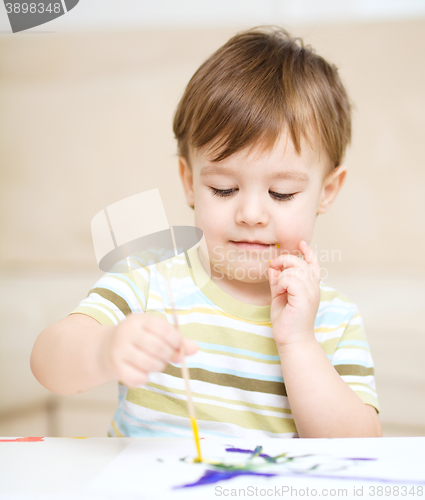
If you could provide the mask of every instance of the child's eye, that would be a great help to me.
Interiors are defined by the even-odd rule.
[[[219,189],[212,187],[211,188],[213,192],[213,195],[222,197],[226,197],[231,195],[238,190],[236,188],[226,189]]]
[[[269,194],[275,199],[279,201],[289,201],[293,199],[295,194],[288,194],[278,193],[271,191],[269,191]]]

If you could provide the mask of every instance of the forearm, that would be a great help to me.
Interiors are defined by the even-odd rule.
[[[297,428],[300,437],[378,437],[380,433],[373,415],[369,408],[342,379],[336,371],[317,341],[313,337],[311,340],[292,344],[279,348],[279,353],[282,365],[283,376],[292,412]]]
[[[52,391],[60,394],[71,395],[87,391],[108,381],[111,377],[102,372],[99,361],[100,346],[109,328],[99,324],[89,325],[75,321],[66,321],[70,318],[66,318],[46,328],[40,335],[35,342],[32,352],[30,363],[33,374],[42,385]]]

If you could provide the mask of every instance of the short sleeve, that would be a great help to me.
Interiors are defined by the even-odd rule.
[[[334,367],[344,381],[348,384],[364,403],[373,406],[379,413],[379,406],[376,389],[374,371],[374,365],[362,320],[359,314],[356,306],[352,304],[353,308],[351,318],[349,319],[333,354],[330,358]]]
[[[79,303],[76,309],[69,314],[84,314],[94,318],[102,325],[115,325],[124,320],[129,313],[145,312],[149,291],[150,275],[149,268],[142,266],[136,257],[130,256],[131,271],[126,273],[122,272],[110,272],[105,274],[94,286],[89,292],[87,297]]]

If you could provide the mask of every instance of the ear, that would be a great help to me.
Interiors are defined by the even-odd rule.
[[[194,208],[194,201],[193,180],[193,175],[192,170],[187,160],[184,156],[179,156],[179,173],[187,202],[191,208]]]
[[[317,213],[324,214],[328,209],[334,201],[336,197],[343,185],[345,181],[347,172],[347,167],[340,165],[331,171],[327,176],[323,182]]]

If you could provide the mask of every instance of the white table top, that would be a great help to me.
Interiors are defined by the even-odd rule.
[[[286,473],[274,478],[244,476],[213,484],[181,489],[171,488],[195,481],[202,476],[206,465],[181,462],[183,456],[195,456],[193,441],[188,439],[92,438],[41,438],[37,441],[28,442],[29,438],[6,438],[0,438],[0,499],[66,499],[77,498],[82,500],[98,498],[114,499],[199,498],[216,498],[220,496],[234,496],[242,488],[239,496],[245,496],[257,486],[258,497],[277,497],[282,495],[270,495],[272,488],[278,487],[281,494],[291,487],[298,489],[298,495],[288,493],[283,497],[290,498],[309,495],[300,493],[300,489],[316,489],[316,496],[324,496],[323,488],[347,489],[347,494],[342,494],[341,498],[359,498],[359,488],[363,487],[363,498],[425,498],[425,437],[411,438],[315,439],[266,439],[261,443],[238,439],[224,439],[206,438],[202,443],[204,458],[210,458],[221,450],[226,455],[236,456],[235,452],[226,454],[226,446],[254,449],[256,445],[261,444],[265,453],[278,454],[284,451],[293,455],[314,454],[314,459],[321,461],[323,456],[334,459],[352,460],[356,457],[356,463],[343,470],[322,469],[315,473],[301,474]],[[378,494],[377,486],[385,488]],[[406,494],[402,495],[402,486]]]

